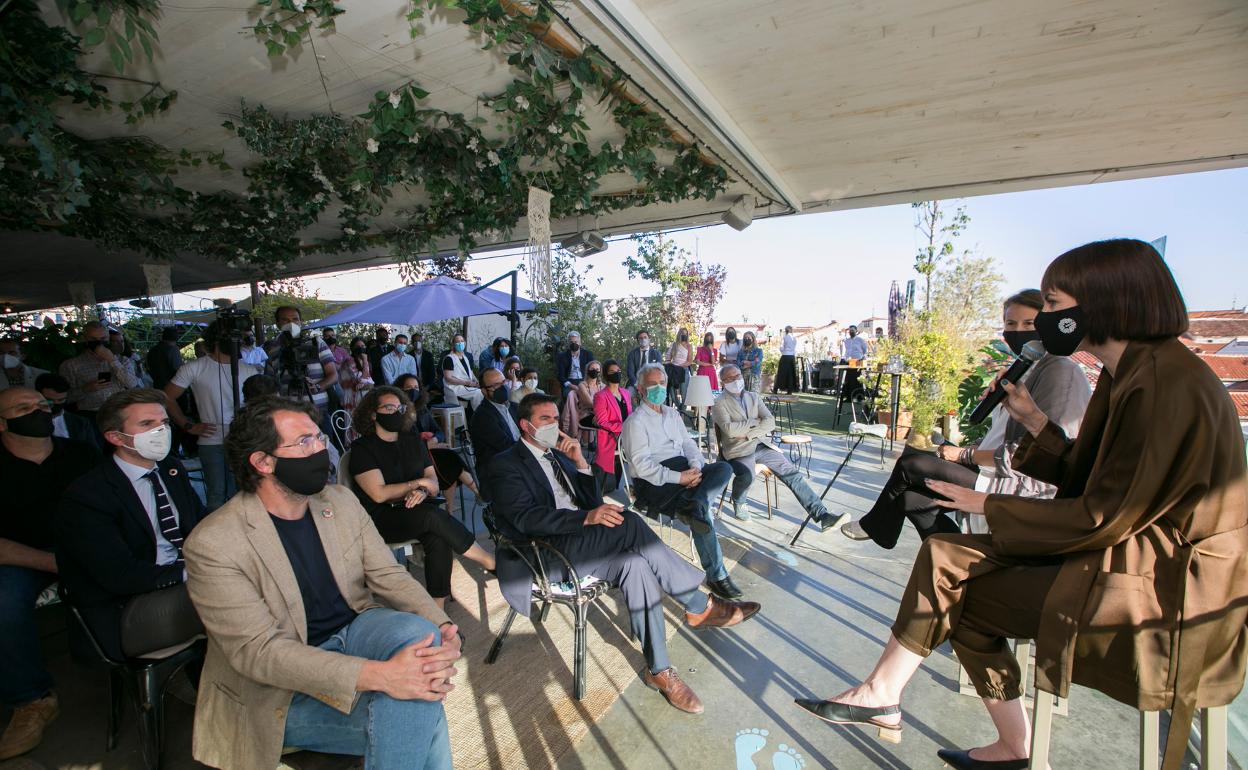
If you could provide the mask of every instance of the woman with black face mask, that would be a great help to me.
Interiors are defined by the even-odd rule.
[[[343,390],[342,407],[349,411],[357,406],[365,393],[374,386],[370,362],[365,341],[360,335],[351,339],[348,356],[344,358],[339,370],[339,380]]]
[[[1044,308],[1033,320],[1043,346],[1054,357],[1081,351],[1102,363],[1096,386],[1075,439],[1040,407],[1029,384],[1003,385],[1005,411],[1028,432],[1011,459],[1014,469],[1059,487],[1053,499],[984,493],[951,483],[929,483],[946,508],[984,515],[992,535],[939,535],[925,540],[919,550],[884,652],[865,682],[827,700],[799,700],[798,705],[831,723],[870,725],[900,737],[902,692],[927,655],[948,641],[983,701],[998,736],[994,743],[969,750],[943,749],[937,754],[949,767],[982,769],[1026,766],[1029,753],[1029,729],[1020,668],[1008,643],[1010,638],[1034,639],[1036,666],[1037,711],[1051,709],[1053,695],[1066,697],[1071,683],[1090,687],[1138,711],[1172,711],[1162,770],[1183,768],[1195,709],[1228,705],[1242,690],[1248,653],[1248,474],[1235,404],[1217,377],[1179,338],[1188,330],[1188,312],[1174,277],[1155,247],[1135,239],[1094,242],[1068,251],[1049,265],[1042,280]]]
[[[932,479],[986,492],[1043,498],[1055,495],[1056,487],[1013,470],[1011,457],[1028,432],[1019,422],[1012,421],[1002,406],[993,411],[990,431],[977,444],[961,447],[948,443],[936,447],[936,456],[907,447],[873,507],[861,520],[843,525],[840,531],[852,540],[872,540],[884,548],[893,549],[908,518],[923,539],[938,532],[959,532],[959,526],[941,509],[926,483]],[[1051,420],[1072,436],[1076,435],[1091,393],[1085,374],[1070,358],[1048,355],[1033,365],[1023,378]],[[1043,304],[1040,292],[1030,288],[1011,297],[1005,301],[1002,337],[1016,356],[1027,342],[1038,337],[1033,323]],[[971,516],[967,524],[971,532],[988,532],[983,517]]]
[[[388,543],[418,539],[425,550],[425,574],[427,590],[439,607],[444,606],[451,589],[452,553],[463,555],[490,571],[495,569],[495,557],[479,545],[469,530],[430,500],[440,493],[436,471],[424,440],[410,432],[410,424],[416,413],[407,393],[392,386],[381,386],[371,390],[356,408],[353,424],[361,436],[351,447],[348,467],[354,491],[372,518],[383,539]]]
[[[608,360],[603,364],[605,385],[594,397],[594,424],[597,429],[596,451],[593,463],[595,474],[599,476],[604,495],[616,490],[621,471],[617,448],[624,422],[632,413],[631,398],[628,389],[622,386],[623,372],[616,360]]]
[[[425,441],[434,465],[442,494],[448,500],[448,510],[454,512],[456,484],[461,484],[476,495],[478,490],[460,455],[448,446],[441,428],[428,407],[428,395],[421,387],[416,375],[402,374],[396,381],[395,386],[406,394],[411,402],[414,415],[408,430]]]
[[[583,437],[582,430],[591,431],[593,427],[594,401],[596,394],[606,386],[602,376],[602,363],[592,359],[585,369],[585,378],[568,392],[564,409],[560,416],[560,426],[566,435]]]

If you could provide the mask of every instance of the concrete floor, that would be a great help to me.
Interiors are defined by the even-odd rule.
[[[668,767],[751,770],[796,770],[800,768],[939,768],[938,747],[971,747],[992,740],[992,731],[979,701],[956,693],[956,663],[947,646],[929,658],[904,694],[904,736],[900,745],[886,744],[864,729],[827,726],[793,705],[793,697],[830,696],[860,680],[873,666],[887,637],[919,541],[909,527],[893,552],[809,528],[796,548],[786,546],[800,520],[794,497],[781,486],[779,514],[770,522],[761,517],[765,507],[754,502],[755,520],[742,524],[726,515],[721,528],[751,545],[732,575],[749,597],[764,604],[761,614],[737,629],[696,632],[681,628],[671,641],[671,659],[707,706],[704,714],[692,717],[672,709],[661,697],[636,681],[583,741],[559,763],[561,770]],[[46,629],[46,647],[61,698],[62,713],[39,748],[26,757],[0,763],[0,770],[74,769],[127,770],[141,766],[133,714],[126,714],[118,749],[105,752],[106,693],[104,672],[83,669],[68,658],[63,611],[54,607],[39,612]],[[1054,717],[1053,768],[1132,768],[1138,765],[1138,713],[1091,691],[1075,687],[1068,716]],[[863,446],[828,496],[829,507],[860,516],[874,499],[892,462],[881,468],[878,451]],[[203,767],[189,759],[192,707],[169,697],[165,770]],[[820,492],[844,454],[846,444],[840,438],[816,437],[812,484]],[[1231,710],[1232,767],[1247,766],[1243,726],[1248,720],[1248,700],[1242,697]],[[357,763],[316,757],[297,765],[302,770],[356,767]],[[754,498],[762,499],[761,483],[755,485]]]

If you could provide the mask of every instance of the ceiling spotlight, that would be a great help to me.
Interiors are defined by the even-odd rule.
[[[2,312],[5,314],[10,314],[14,311],[11,303],[7,303],[7,302],[3,304]]]
[[[150,298],[144,297],[129,301],[130,305],[136,308],[144,309],[148,309],[152,307],[154,303]]]
[[[727,211],[722,214],[721,220],[736,230],[741,231],[748,227],[752,222],[754,206],[754,196],[746,194],[738,197]]]
[[[599,231],[583,231],[563,240],[560,244],[561,248],[578,258],[593,255],[607,250],[607,243]]]

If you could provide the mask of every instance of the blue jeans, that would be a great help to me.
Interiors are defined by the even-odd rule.
[[[817,517],[828,512],[826,508],[805,480],[801,471],[796,467],[780,452],[770,447],[759,445],[754,455],[730,460],[735,477],[733,481],[732,500],[739,503],[744,500],[753,481],[754,464],[758,463],[767,467],[791,490],[804,509]]]
[[[451,770],[452,763],[448,729],[442,703],[438,701],[398,700],[379,692],[361,692],[350,714],[345,714],[303,693],[296,693],[288,710],[283,745],[321,752],[365,757],[365,770]],[[433,623],[416,615],[383,608],[374,608],[363,613],[321,645],[321,649],[373,660],[387,660],[403,648],[433,633],[435,646],[440,644],[440,634]]]
[[[705,464],[702,469],[702,478],[697,490],[706,494],[706,506],[698,506],[698,513],[710,527],[710,531],[702,534],[693,534],[692,538],[708,581],[722,580],[728,574],[724,565],[722,552],[714,526],[714,513],[720,496],[733,477],[733,470],[730,463],[719,461]]]
[[[54,574],[12,565],[0,565],[0,638],[0,702],[11,708],[23,705],[42,697],[51,691],[53,683],[42,654],[38,629],[34,617],[35,602],[42,591],[57,580]]]
[[[234,478],[227,465],[224,445],[207,445],[199,443],[199,456],[203,469],[207,512],[211,512],[220,507],[235,494],[236,489]]]

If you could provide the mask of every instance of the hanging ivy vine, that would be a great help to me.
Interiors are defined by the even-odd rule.
[[[623,74],[593,47],[572,55],[548,46],[540,34],[551,22],[546,5],[518,6],[498,0],[420,0],[408,6],[413,38],[429,12],[454,7],[465,15],[464,23],[481,35],[483,49],[498,49],[518,76],[500,92],[481,96],[486,117],[469,117],[429,107],[426,91],[413,81],[392,92],[379,92],[359,116],[319,115],[297,119],[275,115],[260,105],[242,104],[239,115],[223,124],[241,139],[256,160],[241,172],[247,180],[247,194],[193,194],[172,181],[179,167],[209,163],[226,169],[220,154],[172,152],[136,138],[89,142],[57,126],[54,108],[68,100],[95,109],[112,108],[102,76],[82,72],[77,63],[86,45],[107,44],[119,70],[133,59],[132,39],[150,56],[156,33],[149,21],[159,12],[158,0],[64,0],[72,21],[85,26],[84,38],[44,23],[31,0],[13,0],[0,31],[0,64],[9,74],[0,85],[0,108],[11,140],[0,146],[0,222],[6,229],[52,229],[165,258],[181,250],[211,256],[252,274],[274,274],[311,249],[337,252],[384,245],[409,267],[451,239],[460,251],[443,266],[450,269],[482,241],[505,239],[525,214],[529,184],[553,192],[552,217],[591,216],[634,206],[716,196],[727,186],[727,172],[706,160],[697,145],[675,139],[662,118],[622,94]],[[258,0],[254,33],[272,57],[296,53],[313,28],[331,30],[344,9],[330,0]],[[145,97],[120,105],[132,122],[170,107],[177,94],[150,83]],[[584,113],[595,104],[606,110],[623,133],[623,141],[591,145]],[[321,220],[332,205],[337,211],[338,236],[315,244],[300,243],[298,234]],[[610,174],[630,174],[637,187],[622,194],[602,194],[600,180]],[[422,201],[398,211],[386,207],[401,190]],[[493,118],[494,139],[483,132]],[[384,212],[390,226],[376,226]]]

